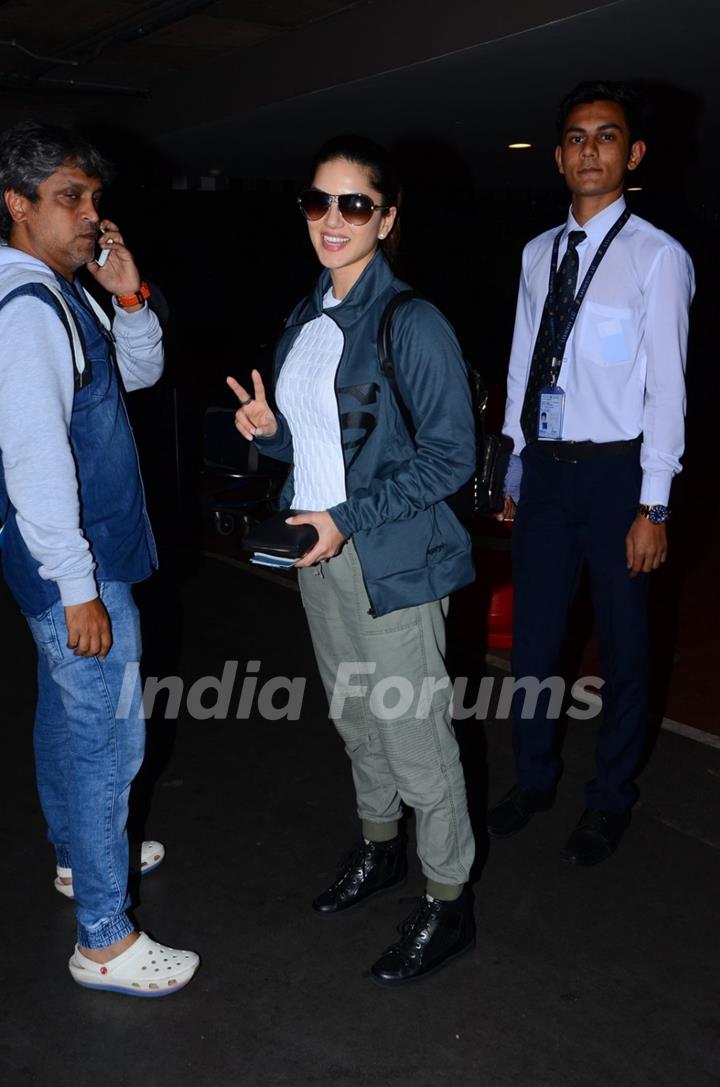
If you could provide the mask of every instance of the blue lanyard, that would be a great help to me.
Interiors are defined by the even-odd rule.
[[[556,334],[555,319],[556,291],[556,271],[560,241],[565,228],[556,235],[553,246],[548,292],[548,311],[553,355],[551,366],[554,385],[559,373],[566,344],[575,322],[581,304],[600,263],[612,242],[622,229],[631,215],[630,209],[626,208],[607,233],[602,241],[577,293],[559,339]]]

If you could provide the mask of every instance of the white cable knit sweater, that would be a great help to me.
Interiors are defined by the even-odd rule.
[[[345,477],[338,409],[334,386],[336,374],[344,344],[343,334],[331,318],[323,314],[304,326],[297,338],[281,370],[276,391],[277,404],[288,424],[292,435],[295,491],[292,507],[299,510],[324,511],[346,500]],[[329,289],[322,301],[326,309],[341,304]]]

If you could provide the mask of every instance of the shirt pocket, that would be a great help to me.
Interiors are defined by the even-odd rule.
[[[626,365],[632,362],[635,354],[635,339],[631,308],[611,306],[587,301],[583,307],[586,311],[583,317],[580,342],[581,353],[594,364],[603,367]]]

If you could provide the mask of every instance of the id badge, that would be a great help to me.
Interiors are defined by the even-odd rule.
[[[565,393],[559,386],[545,386],[540,392],[540,397],[538,419],[538,440],[562,440],[562,435]]]

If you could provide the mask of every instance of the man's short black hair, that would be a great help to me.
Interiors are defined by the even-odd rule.
[[[631,143],[640,138],[638,131],[640,120],[640,96],[637,90],[626,83],[603,81],[586,81],[578,84],[563,98],[558,109],[557,122],[558,135],[561,142],[569,114],[578,105],[600,101],[615,101],[623,110],[629,127]]]
[[[0,135],[0,240],[9,241],[12,220],[5,204],[4,195],[7,190],[15,190],[33,202],[37,200],[37,187],[64,164],[79,168],[89,177],[99,178],[105,185],[111,180],[114,172],[112,166],[91,144],[78,134],[64,128],[22,120]]]

